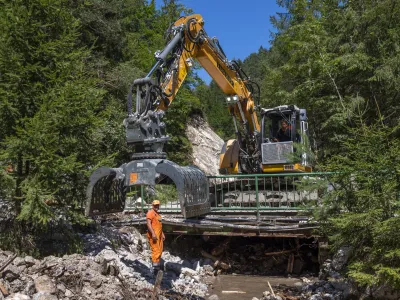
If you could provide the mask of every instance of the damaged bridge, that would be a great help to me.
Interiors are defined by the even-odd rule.
[[[157,178],[154,185],[168,184],[176,187],[177,193],[176,199],[165,200],[160,207],[160,211],[163,216],[163,225],[165,232],[172,234],[236,236],[246,236],[294,238],[305,238],[314,236],[314,231],[318,226],[307,214],[313,207],[317,206],[330,189],[329,173],[288,173],[284,174],[263,174],[220,176],[209,176],[193,181],[187,181],[183,180],[179,182],[164,175]],[[123,195],[114,188],[114,196],[107,199],[96,197],[100,193],[91,191],[92,205],[86,208],[93,215],[99,215],[124,211],[128,215],[121,224],[145,228],[145,212],[151,208],[151,201],[155,196],[148,192],[145,184],[128,187]],[[191,172],[198,172],[194,169],[174,169],[172,174]],[[192,197],[190,192],[201,189],[202,197]],[[208,196],[204,196],[204,187],[208,188]],[[107,181],[112,184],[116,184],[116,179]],[[118,180],[124,180],[120,176]],[[197,176],[201,177],[200,171]]]

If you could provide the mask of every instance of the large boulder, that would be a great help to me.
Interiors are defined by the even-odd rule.
[[[332,268],[336,271],[341,271],[347,263],[350,256],[352,252],[352,247],[348,246],[342,246],[334,256],[332,260]]]
[[[54,283],[49,276],[45,275],[44,275],[37,277],[34,281],[36,290],[39,294],[40,292],[51,294],[55,294],[57,291],[56,285]],[[42,296],[38,295],[37,297],[41,297]]]

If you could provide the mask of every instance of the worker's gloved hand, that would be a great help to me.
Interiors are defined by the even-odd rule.
[[[157,237],[154,233],[152,236],[152,240],[155,242],[159,239]]]

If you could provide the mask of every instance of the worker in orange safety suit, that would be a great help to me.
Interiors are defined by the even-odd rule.
[[[147,226],[148,230],[147,235],[151,249],[152,255],[152,259],[153,267],[155,275],[157,274],[160,269],[160,259],[162,254],[163,248],[163,241],[165,240],[165,236],[162,230],[161,215],[158,213],[160,205],[160,201],[155,199],[152,203],[152,209],[148,212],[146,216],[147,222]]]

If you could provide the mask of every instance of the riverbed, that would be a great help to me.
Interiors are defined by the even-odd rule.
[[[268,285],[268,281],[272,287],[279,285],[285,285],[290,287],[294,287],[296,283],[302,283],[301,279],[297,278],[290,278],[278,276],[260,276],[238,275],[218,275],[214,280],[212,286],[209,291],[210,295],[215,294],[219,297],[220,300],[237,300],[248,299],[250,300],[254,297],[261,298],[264,291],[271,291]]]

